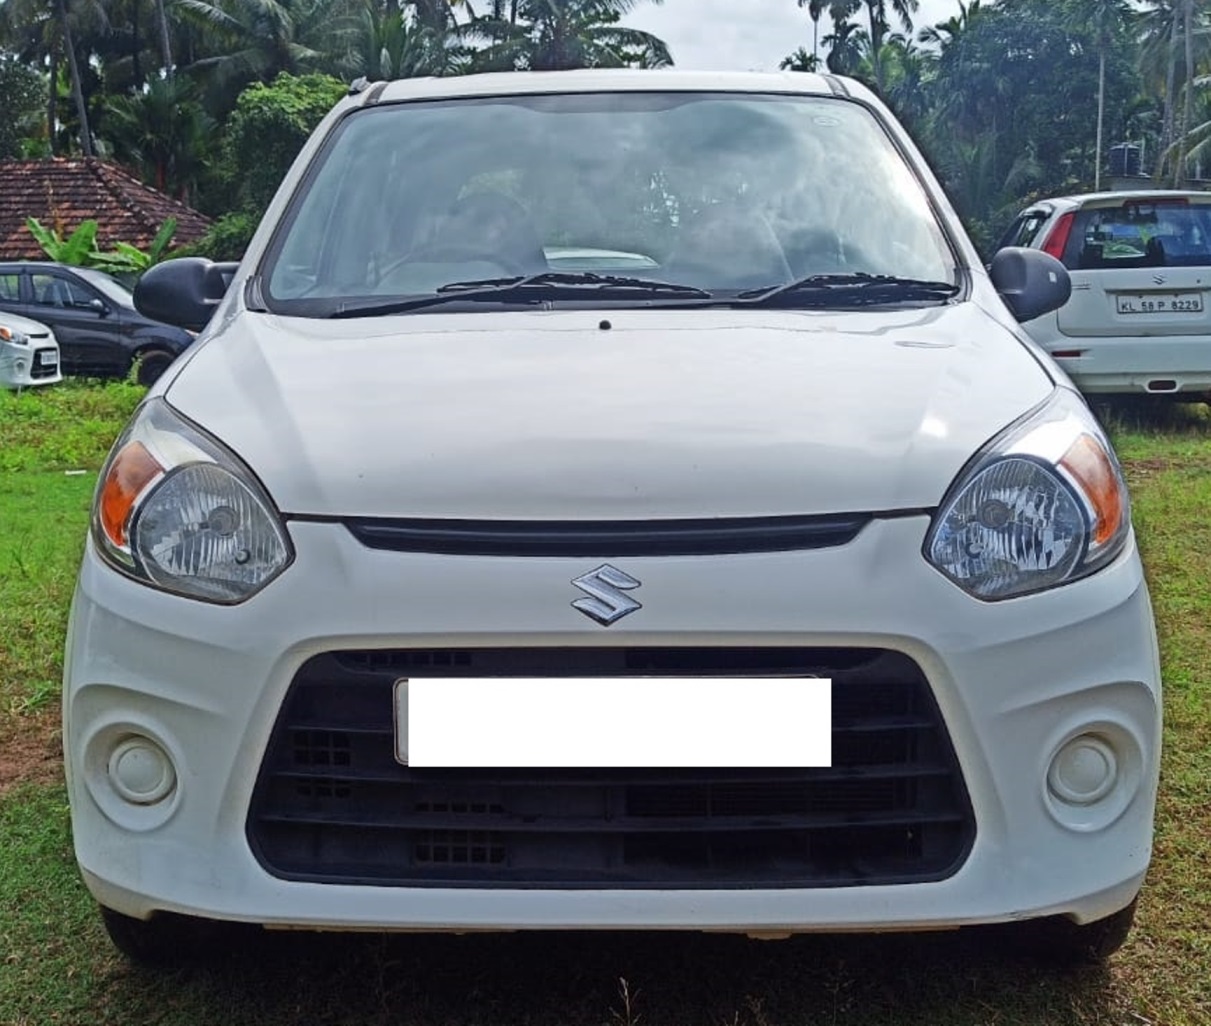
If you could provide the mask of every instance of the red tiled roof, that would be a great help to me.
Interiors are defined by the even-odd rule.
[[[184,204],[147,186],[115,165],[95,159],[54,159],[29,161],[0,161],[0,259],[47,259],[44,252],[25,226],[26,217],[34,217],[47,227],[68,236],[83,220],[96,219],[99,225],[97,247],[109,251],[118,240],[146,249],[167,217],[175,217],[178,223],[171,245],[180,246],[197,241],[206,231],[210,220]]]

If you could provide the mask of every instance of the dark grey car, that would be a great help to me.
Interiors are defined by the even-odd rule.
[[[134,308],[130,291],[116,279],[96,269],[73,267],[51,262],[0,262],[0,310],[31,318],[51,326],[59,342],[64,373],[108,377],[126,377],[134,366],[139,383],[152,384],[194,339],[188,331],[146,317]]]

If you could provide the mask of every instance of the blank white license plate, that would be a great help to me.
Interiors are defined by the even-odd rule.
[[[40,367],[53,367],[58,365],[58,354],[52,350],[45,350],[37,352],[37,361]]]
[[[403,764],[423,768],[696,768],[796,768],[831,765],[831,680],[818,678],[765,677],[623,678],[433,678],[396,681],[396,758]]]
[[[1178,292],[1170,293],[1158,292],[1142,294],[1116,294],[1115,299],[1117,312],[1121,314],[1146,314],[1191,313],[1203,312],[1203,302],[1201,292]]]

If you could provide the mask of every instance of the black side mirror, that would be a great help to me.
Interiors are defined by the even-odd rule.
[[[86,303],[88,308],[103,318],[109,316],[110,310],[103,300],[97,298],[93,298]]]
[[[991,282],[1018,322],[1025,322],[1062,307],[1071,296],[1071,281],[1068,271],[1059,260],[1040,250],[1018,247],[1008,247],[996,252],[989,268]]]
[[[165,261],[150,268],[141,276],[134,290],[134,302],[137,310],[148,317],[194,331],[200,331],[206,324],[225,294],[238,266],[234,263],[216,263],[200,257],[184,257]]]

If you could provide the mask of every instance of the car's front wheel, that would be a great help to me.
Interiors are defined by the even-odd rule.
[[[151,349],[143,351],[138,357],[135,374],[137,382],[141,385],[150,386],[166,371],[175,358],[174,354],[166,350],[160,349]]]
[[[113,944],[131,961],[142,965],[164,967],[204,963],[216,960],[229,949],[233,931],[237,928],[230,924],[164,912],[157,913],[147,920],[140,920],[101,906],[100,911],[104,926]]]

